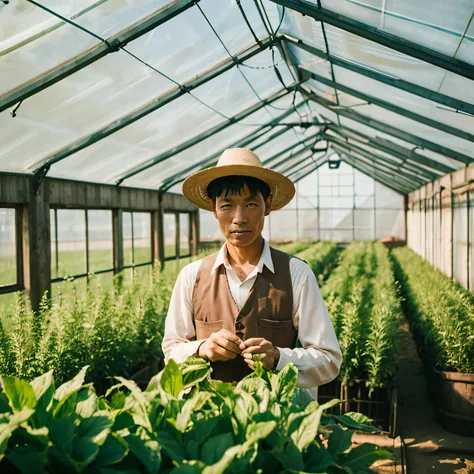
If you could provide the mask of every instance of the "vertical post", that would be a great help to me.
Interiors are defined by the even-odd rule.
[[[123,213],[122,209],[113,209],[113,243],[114,271],[114,275],[122,271],[124,263],[123,242]]]
[[[451,213],[450,220],[451,218],[450,227],[450,234],[451,254],[451,278],[454,278],[454,203],[452,187],[453,189],[453,183],[452,174],[450,174],[450,190],[449,188],[450,196],[450,201]]]
[[[374,203],[373,207],[374,217],[374,241],[377,240],[377,230],[376,232],[377,227],[376,208],[376,202],[377,188],[377,184],[374,179]]]
[[[24,286],[30,297],[32,308],[36,310],[38,309],[42,297],[45,292],[51,293],[51,247],[50,224],[50,210],[48,200],[48,182],[46,181],[40,184],[35,194],[33,187],[33,180],[30,180],[30,188],[29,203],[22,207],[22,224],[23,278]]]
[[[158,227],[157,226],[158,238],[158,259],[160,263],[164,262],[165,257],[164,234],[164,219],[163,198],[163,194],[160,190],[158,199],[159,199],[158,219],[157,223]]]
[[[319,190],[320,182],[320,174],[319,167],[316,171],[317,175],[317,233],[318,237],[317,240],[319,241],[321,240],[320,229],[321,225],[320,224],[321,220],[320,219],[320,188]]]
[[[432,223],[431,234],[432,245],[430,246],[432,247],[431,262],[430,262],[434,267],[435,259],[435,211],[434,213],[435,207],[435,198],[434,187],[434,183],[432,183],[432,187],[431,190],[432,194],[431,201],[431,214],[432,218],[431,219]]]
[[[180,257],[180,219],[179,215],[180,216],[179,212],[175,212],[175,230],[176,228],[175,236],[175,240],[176,258],[179,259]]]
[[[16,284],[20,286],[20,288],[24,288],[23,267],[23,260],[22,225],[22,209],[18,205],[15,209],[15,239],[16,259],[17,263],[16,268]]]
[[[55,259],[56,273],[56,277],[59,277],[59,257],[58,240],[59,242],[58,233],[58,213],[56,207],[54,210],[55,231]]]
[[[296,183],[296,240],[299,240],[299,208],[298,203],[299,199],[298,194],[298,183]]]
[[[353,197],[352,216],[352,241],[356,240],[355,239],[355,212],[356,206],[355,201],[356,203],[355,183],[355,172],[353,167],[352,169],[352,177]]]
[[[471,273],[470,271],[471,257],[470,253],[471,249],[470,241],[471,237],[470,232],[470,192],[469,189],[466,193],[466,210],[467,214],[466,218],[467,232],[467,257],[466,261],[467,269],[467,288],[472,290],[470,282]]]
[[[86,273],[87,274],[86,278],[88,282],[89,280],[90,265],[89,250],[89,221],[88,210],[86,209],[84,210],[85,222],[85,243],[86,249],[85,247],[86,253],[85,251],[86,265]]]
[[[405,237],[405,242],[408,246],[408,211],[409,195],[404,195],[404,213]]]
[[[151,238],[152,246],[152,263],[154,264],[161,259],[159,259],[159,210],[156,210],[151,213],[151,224],[152,240]]]
[[[427,191],[425,187],[425,196],[423,200],[423,210],[424,218],[423,223],[424,227],[424,231],[423,236],[424,234],[423,251],[423,256],[425,260],[428,260],[427,255],[427,202],[426,193]]]

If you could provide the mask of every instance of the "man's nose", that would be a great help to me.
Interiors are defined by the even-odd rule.
[[[234,215],[234,223],[239,225],[247,222],[248,220],[246,208],[245,206],[238,206]]]

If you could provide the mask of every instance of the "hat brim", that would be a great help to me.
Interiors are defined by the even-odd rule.
[[[295,187],[293,183],[290,179],[283,175],[270,169],[257,166],[245,165],[229,165],[227,166],[217,166],[200,171],[190,176],[183,182],[182,189],[184,196],[192,203],[203,210],[212,211],[212,207],[207,194],[207,186],[214,180],[221,177],[234,175],[254,177],[263,181],[269,185],[272,196],[272,201],[271,210],[277,210],[282,208],[292,200],[295,194]]]

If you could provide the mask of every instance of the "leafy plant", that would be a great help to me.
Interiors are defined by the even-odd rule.
[[[448,277],[440,271],[435,269],[409,248],[404,247],[392,251],[398,278],[405,298],[412,325],[417,339],[422,348],[424,354],[437,369],[441,370],[474,373],[474,298],[456,282]]]
[[[84,384],[86,366],[72,379],[55,389],[52,370],[29,382],[10,376],[2,376],[3,390],[0,394],[0,468],[2,472],[97,473],[200,473],[204,474],[270,472],[314,472],[362,474],[377,460],[392,457],[388,452],[370,444],[362,444],[352,449],[352,430],[374,431],[367,418],[360,414],[328,415],[324,411],[340,402],[336,399],[322,406],[315,401],[303,406],[294,403],[297,371],[291,364],[278,374],[266,370],[258,362],[256,371],[236,386],[209,379],[211,369],[208,362],[197,358],[190,358],[179,366],[172,359],[164,370],[152,378],[146,390],[142,391],[131,381],[116,376],[118,383],[102,397],[98,397],[92,384]]]

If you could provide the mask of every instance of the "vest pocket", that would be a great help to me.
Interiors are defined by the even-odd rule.
[[[217,332],[224,327],[224,320],[221,320],[209,322],[195,320],[196,334],[196,339],[198,340],[202,339],[206,339],[210,337],[212,333]]]
[[[288,320],[279,320],[260,318],[257,321],[257,337],[262,337],[270,341],[274,346],[283,347],[290,347],[294,344],[294,340],[296,332],[294,328],[293,321],[292,319]]]

